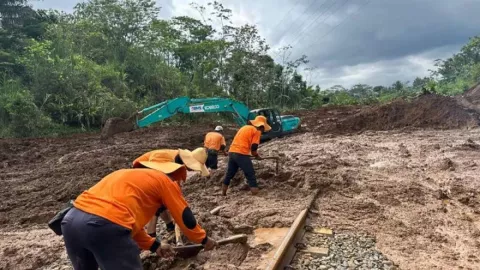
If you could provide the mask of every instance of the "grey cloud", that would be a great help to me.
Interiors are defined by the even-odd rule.
[[[355,84],[362,83],[372,85],[390,85],[398,80],[404,82],[408,81],[411,82],[417,77],[430,76],[429,69],[433,69],[434,60],[438,58],[446,58],[451,56],[453,52],[457,52],[463,44],[457,44],[437,48],[420,53],[397,58],[372,62],[364,62],[353,65],[338,66],[329,68],[321,67],[312,75],[312,84],[318,84],[324,88],[327,88],[337,84],[340,84],[346,87],[350,87]]]
[[[309,66],[319,68],[317,76],[311,80],[324,86],[340,83],[350,85],[358,81],[373,84],[389,84],[396,80],[413,80],[415,76],[426,75],[433,64],[433,60],[449,56],[455,52],[473,36],[479,34],[480,17],[477,13],[480,8],[480,1],[476,0],[260,0],[222,0],[224,6],[233,10],[234,16],[248,17],[251,23],[257,24],[260,32],[274,48],[289,44],[295,44],[291,57],[298,57],[303,54],[307,55],[310,61]],[[181,15],[176,8],[186,1],[161,0],[156,2],[162,7],[160,16],[164,18]],[[69,11],[78,0],[45,0],[36,3],[35,6],[58,8]],[[425,61],[431,61],[429,65],[419,65],[410,61],[409,57],[419,57]],[[360,69],[374,69],[374,72],[363,72],[361,76],[354,76]],[[356,15],[348,15],[360,7],[362,7]],[[363,6],[366,1],[370,1],[368,5]],[[198,0],[203,4],[207,0]],[[341,25],[333,29],[340,21]]]
[[[74,12],[73,11],[73,9],[76,4],[84,1],[78,0],[43,0],[39,1],[31,1],[31,3],[34,8],[41,9],[56,9],[64,11],[68,13]]]
[[[391,59],[418,53],[442,46],[468,42],[468,38],[478,33],[480,18],[475,12],[480,9],[480,1],[462,0],[420,0],[385,1],[372,0],[369,4],[361,9],[358,14],[351,17],[328,35],[322,38],[332,27],[325,23],[309,29],[309,33],[294,50],[310,56],[311,61],[326,67],[332,67]],[[334,15],[341,20],[346,17],[347,5]],[[305,16],[313,16],[318,10],[312,8],[306,11]],[[287,37],[299,35],[293,33],[284,36],[283,40],[292,41]],[[368,0],[354,2],[358,6]],[[335,5],[339,6],[342,1],[338,1]],[[325,16],[329,16],[328,12]]]
[[[34,8],[41,9],[56,9],[64,11],[68,13],[72,13],[76,3],[88,1],[86,0],[42,0],[38,1],[32,1],[31,3]],[[157,5],[161,7],[160,13],[160,17],[164,18],[168,18],[172,16],[173,10],[173,0],[160,0],[162,1],[157,1]]]

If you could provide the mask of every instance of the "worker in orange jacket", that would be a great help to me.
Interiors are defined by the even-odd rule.
[[[186,166],[171,161],[171,157],[166,152],[155,152],[150,155],[148,161],[140,161],[141,166],[131,169],[124,169],[118,170],[108,175],[95,185],[78,196],[74,202],[74,206],[64,217],[61,224],[61,228],[68,256],[72,263],[75,270],[87,270],[100,268],[104,270],[143,269],[140,257],[140,249],[154,252],[163,257],[169,257],[173,255],[173,249],[167,244],[161,244],[159,240],[148,235],[144,228],[147,222],[152,218],[159,207],[163,205],[169,210],[175,221],[190,241],[204,245],[205,250],[211,250],[216,246],[216,242],[208,237],[205,231],[198,225],[194,216],[183,196],[178,182],[186,180],[187,172]],[[189,153],[188,162],[192,162],[196,159],[193,155]],[[202,164],[197,161],[192,167],[200,168]],[[182,154],[187,156],[187,151]]]
[[[226,151],[226,144],[225,139],[223,135],[223,126],[217,126],[214,131],[207,133],[204,140],[204,147],[207,149],[208,155],[206,163],[207,168],[215,170],[218,169],[218,156],[219,152],[223,153],[226,157],[228,155]]]
[[[226,174],[222,186],[222,194],[225,196],[231,180],[235,175],[239,168],[244,172],[249,187],[253,195],[258,194],[258,187],[252,161],[250,159],[252,156],[260,160],[260,157],[257,150],[260,143],[261,133],[270,131],[271,127],[268,125],[267,120],[264,116],[257,116],[254,120],[250,120],[248,125],[243,126],[237,133],[234,138],[229,150],[229,157]]]
[[[162,149],[150,151],[133,160],[132,167],[135,168],[142,167],[141,161],[148,161],[150,157],[154,154],[162,153],[166,157],[168,157],[169,161],[182,165],[185,165],[188,170],[199,171],[202,176],[208,176],[209,172],[205,164],[207,160],[206,149],[201,147],[191,152],[187,150],[177,149],[178,150],[168,149]],[[147,233],[152,237],[157,237],[156,228],[159,216],[163,220],[166,225],[166,230],[169,232],[173,232],[175,228],[175,225],[169,212],[163,204],[156,212],[147,225]],[[181,182],[177,182],[181,187]]]

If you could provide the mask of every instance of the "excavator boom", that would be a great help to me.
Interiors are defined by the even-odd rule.
[[[193,113],[207,113],[230,112],[234,115],[236,122],[241,126],[245,125],[249,119],[250,111],[243,103],[237,102],[229,99],[219,98],[193,99],[186,97],[181,97],[170,100],[168,100],[144,109],[138,113],[142,115],[148,113],[147,115],[137,121],[137,127],[145,127],[173,116],[178,113],[188,114]]]
[[[144,109],[140,111],[135,115],[126,120],[119,118],[112,118],[107,120],[101,134],[101,140],[107,139],[118,133],[127,132],[136,128],[134,127],[142,128],[171,117],[179,113],[183,114],[200,113],[211,113],[228,112],[232,113],[236,121],[239,126],[244,126],[257,115],[263,115],[267,117],[269,124],[276,128],[263,137],[268,138],[278,137],[284,134],[294,132],[300,126],[300,118],[292,116],[280,116],[277,110],[271,109],[259,109],[251,111],[245,104],[226,98],[215,98],[193,99],[186,97],[180,97],[162,102]]]

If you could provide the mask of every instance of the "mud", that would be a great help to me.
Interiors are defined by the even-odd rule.
[[[305,130],[323,134],[347,134],[373,130],[411,129],[426,128],[444,129],[461,128],[470,128],[477,127],[480,123],[480,107],[474,107],[480,104],[480,87],[473,89],[465,95],[465,98],[459,97],[453,98],[432,94],[422,95],[412,100],[399,99],[380,106],[353,106],[325,108],[319,110],[299,112]],[[461,103],[462,100],[467,103]],[[476,104],[471,106],[467,105]]]
[[[319,215],[314,218],[314,224],[347,231],[364,232],[376,236],[378,249],[403,269],[457,269],[463,267],[467,269],[478,269],[480,265],[480,258],[475,250],[479,247],[480,216],[478,167],[470,162],[480,159],[480,152],[467,150],[457,147],[464,144],[465,136],[480,141],[480,130],[471,131],[418,131],[406,133],[388,132],[379,132],[328,139],[313,136],[310,140],[308,151],[325,152],[324,157],[334,152],[348,162],[348,166],[342,165],[330,171],[318,170],[318,174],[325,174],[334,180],[328,189],[324,189],[316,203]],[[403,155],[398,146],[399,142],[403,143],[411,155],[407,157]],[[295,154],[306,149],[294,147],[290,151]]]
[[[145,269],[255,269],[264,263],[265,256],[274,250],[273,243],[256,241],[256,232],[265,228],[288,228],[299,212],[309,205],[316,190],[320,188],[320,194],[314,204],[313,225],[330,227],[335,230],[372,235],[376,236],[376,249],[402,269],[476,269],[480,268],[480,257],[476,254],[480,245],[480,195],[479,191],[480,130],[475,128],[476,114],[447,99],[440,97],[419,97],[415,106],[400,102],[378,107],[332,107],[314,111],[302,111],[293,114],[302,116],[303,127],[301,133],[263,143],[259,150],[262,156],[280,156],[279,173],[275,174],[275,161],[254,161],[261,191],[257,197],[242,188],[245,180],[240,172],[234,179],[226,197],[220,195],[221,183],[225,172],[226,158],[220,157],[219,169],[206,179],[193,174],[184,185],[184,193],[198,221],[207,231],[210,237],[220,239],[239,233],[245,233],[250,236],[247,245],[229,245],[210,252],[203,252],[191,259],[161,260],[147,252],[142,254]],[[55,235],[46,226],[46,222],[67,202],[114,170],[131,166],[132,160],[147,151],[160,148],[195,148],[202,145],[203,135],[214,128],[214,124],[207,126],[198,125],[148,128],[117,135],[113,140],[100,142],[99,134],[79,135],[64,138],[11,140],[0,140],[0,258],[0,269],[71,269],[64,250],[62,238]],[[163,231],[164,225],[160,222],[158,229],[166,241],[173,243],[175,238]],[[225,126],[227,142],[231,142],[236,126]],[[217,214],[211,214],[210,210],[223,205]]]

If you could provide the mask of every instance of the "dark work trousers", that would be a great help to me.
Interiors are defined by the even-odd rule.
[[[218,151],[210,149],[209,148],[208,153],[207,160],[205,164],[207,168],[214,169],[214,170],[218,169]]]
[[[138,246],[131,236],[131,230],[111,222],[101,217],[86,213],[73,207],[62,220],[62,232],[68,256],[72,263],[75,270],[97,270],[99,266],[103,270],[143,270],[140,258],[140,250]]]
[[[229,157],[227,171],[225,178],[223,183],[228,186],[233,178],[237,172],[239,168],[243,171],[246,178],[247,182],[250,187],[258,187],[252,161],[249,155],[244,155],[236,153],[229,153]]]

